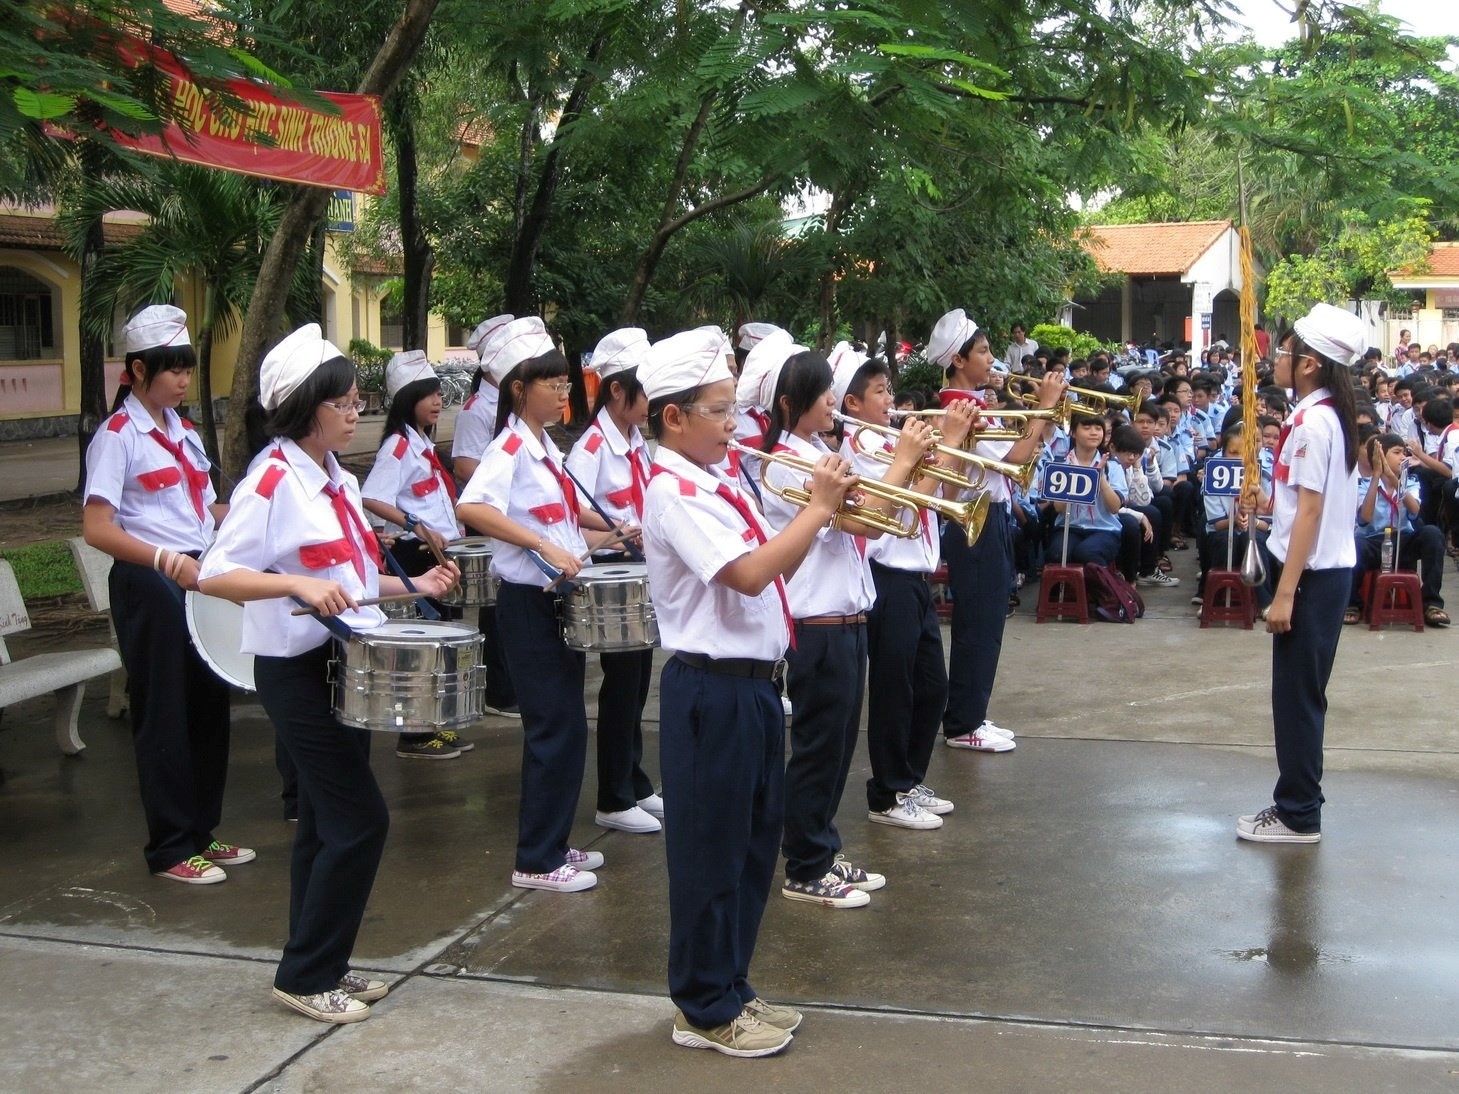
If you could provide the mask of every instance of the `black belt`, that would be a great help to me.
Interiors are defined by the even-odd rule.
[[[679,651],[673,656],[690,667],[715,673],[737,677],[778,681],[783,678],[786,666],[785,659],[772,661],[743,658],[712,658],[701,654]]]

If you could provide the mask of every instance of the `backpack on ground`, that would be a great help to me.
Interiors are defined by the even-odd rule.
[[[1113,566],[1091,562],[1084,565],[1084,572],[1087,595],[1091,609],[1103,621],[1115,623],[1131,623],[1144,616],[1145,610],[1143,599],[1133,585]]]

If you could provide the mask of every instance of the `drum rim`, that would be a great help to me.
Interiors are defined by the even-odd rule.
[[[224,598],[210,597],[198,590],[186,590],[184,598],[185,618],[192,646],[214,674],[230,685],[249,692],[256,692],[256,681],[253,673],[254,655],[238,650],[238,656],[244,660],[245,665],[230,667],[220,661],[216,652],[203,641],[201,629],[197,621],[197,613],[207,608],[204,600],[232,603]],[[242,606],[234,604],[238,609],[242,612]]]

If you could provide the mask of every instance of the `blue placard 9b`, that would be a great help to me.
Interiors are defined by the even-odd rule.
[[[1045,468],[1041,488],[1041,494],[1044,500],[1078,504],[1091,504],[1098,492],[1099,471],[1095,468],[1088,468],[1066,463],[1052,463]]]
[[[1240,495],[1244,479],[1244,465],[1241,459],[1213,458],[1206,461],[1202,488],[1205,495],[1212,497],[1235,497]]]

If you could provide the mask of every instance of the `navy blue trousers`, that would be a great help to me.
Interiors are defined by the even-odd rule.
[[[149,568],[117,560],[109,574],[111,610],[122,659],[128,674],[128,691],[134,753],[148,836],[144,854],[149,872],[162,872],[209,847],[220,819],[229,757],[230,717],[228,686],[201,660],[190,640],[180,587]]]
[[[333,641],[291,658],[256,656],[254,669],[259,698],[297,772],[299,815],[291,862],[289,935],[275,978],[275,987],[294,994],[313,994],[333,989],[349,968],[350,959],[381,858],[389,826],[388,809],[369,765],[369,732],[340,725],[334,714],[327,667],[335,648]]]
[[[1305,570],[1296,589],[1290,631],[1273,636],[1272,675],[1272,706],[1276,755],[1279,775],[1272,797],[1282,820],[1296,832],[1316,832],[1321,828],[1323,745],[1327,705],[1326,688],[1331,675],[1352,579],[1351,569]],[[1274,564],[1274,579],[1280,581],[1281,565]]]
[[[495,604],[479,608],[478,626],[483,636],[482,658],[486,673],[485,704],[499,710],[518,705],[516,692],[502,648],[503,642],[497,619],[497,609]]]
[[[1069,532],[1068,563],[1073,564],[1097,563],[1111,566],[1119,555],[1121,544],[1121,532],[1089,529],[1071,526]],[[1058,527],[1055,532],[1054,550],[1062,555],[1063,529]]]
[[[732,1021],[757,994],[747,977],[775,869],[784,808],[784,716],[779,696],[771,681],[728,676],[690,667],[673,657],[662,668],[660,688],[660,742],[670,914],[668,981],[672,999],[692,1025],[707,1029]]]
[[[944,525],[941,542],[953,603],[948,671],[948,696],[942,723],[944,736],[957,737],[979,728],[986,719],[999,660],[1013,574],[1013,550],[1008,513],[1002,504],[993,504],[979,540],[969,548],[963,530],[952,524]]]
[[[604,812],[615,812],[629,809],[654,792],[653,784],[642,768],[643,748],[642,717],[652,680],[653,649],[599,654],[603,677],[597,701],[597,809]]]
[[[515,870],[528,873],[548,873],[564,865],[583,780],[588,730],[584,704],[585,656],[564,646],[559,618],[559,597],[538,587],[502,581],[498,591],[497,622],[511,678],[520,685],[517,696],[524,732],[519,811],[519,826]]]
[[[893,569],[872,561],[870,568],[876,590],[876,602],[868,617],[868,750],[873,774],[867,783],[868,809],[882,812],[896,806],[896,793],[904,793],[923,782],[947,700],[948,680],[939,623],[926,574]]]
[[[791,755],[785,772],[785,818],[783,847],[787,877],[796,881],[816,881],[828,872],[842,844],[834,819],[843,794],[858,736],[866,681],[867,641],[866,624],[806,625],[796,622],[796,647],[787,653],[787,692],[794,708],[791,723]]]

